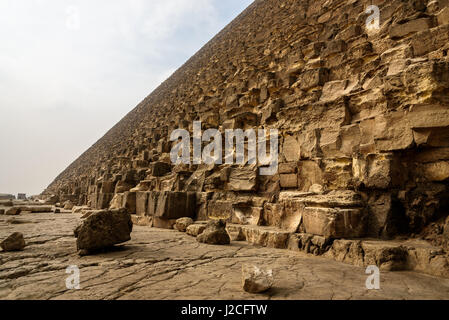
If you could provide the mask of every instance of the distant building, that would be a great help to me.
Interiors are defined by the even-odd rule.
[[[17,199],[20,200],[27,200],[26,194],[24,193],[18,193]]]
[[[17,198],[14,195],[10,194],[6,194],[0,193],[0,200],[14,200]]]

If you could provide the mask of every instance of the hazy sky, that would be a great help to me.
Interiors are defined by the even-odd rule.
[[[0,0],[0,193],[16,193],[38,194],[63,170],[199,49],[253,1],[249,0],[18,0]]]

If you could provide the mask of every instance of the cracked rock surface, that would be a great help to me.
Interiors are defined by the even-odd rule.
[[[23,220],[23,223],[10,224],[5,216],[0,216],[0,240],[15,232],[23,233],[27,246],[21,252],[0,252],[0,299],[449,299],[449,280],[410,272],[381,272],[380,290],[367,290],[365,284],[367,277],[363,268],[287,250],[254,247],[244,242],[233,242],[226,246],[216,246],[199,243],[191,236],[175,231],[136,226],[131,235],[131,241],[116,247],[113,251],[81,257],[76,252],[76,240],[72,231],[80,220],[80,215],[70,214],[32,213],[19,216],[14,220]],[[243,264],[254,264],[264,268],[273,269],[274,287],[263,294],[252,294],[244,292],[241,287],[241,272]],[[70,290],[66,288],[66,279],[71,275],[66,273],[66,267],[75,265],[80,269],[80,290]]]

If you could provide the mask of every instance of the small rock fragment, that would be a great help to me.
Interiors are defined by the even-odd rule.
[[[215,220],[207,223],[205,230],[197,237],[197,241],[201,243],[211,244],[216,245],[223,245],[230,244],[230,237],[226,229],[226,222],[223,220]]]
[[[272,270],[266,270],[256,266],[250,265],[242,265],[242,283],[244,291],[251,293],[262,293],[270,289],[273,285],[273,275]]]
[[[175,229],[181,232],[186,232],[187,227],[188,227],[194,223],[193,219],[188,217],[184,217],[176,220]]]
[[[15,232],[8,237],[0,243],[0,247],[5,251],[18,251],[23,250],[26,244],[22,233],[16,232]]]
[[[17,207],[13,207],[9,209],[4,213],[7,215],[19,215],[21,212],[22,211],[21,208]]]
[[[4,209],[0,209],[0,215],[4,215],[5,214],[5,210]]]

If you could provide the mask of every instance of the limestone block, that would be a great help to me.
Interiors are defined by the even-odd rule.
[[[153,162],[155,163],[151,163],[150,166],[151,175],[156,177],[160,177],[165,175],[171,172],[171,166],[169,163],[161,162]]]
[[[155,216],[153,218],[152,225],[154,228],[167,229],[173,229],[177,219],[167,219]]]
[[[314,184],[319,184],[324,185],[323,171],[320,166],[318,161],[300,161],[298,165],[298,189],[302,191],[308,191],[310,187]]]
[[[449,178],[449,161],[437,161],[439,162],[428,163],[424,164],[418,167],[422,170],[423,175],[427,181],[434,181],[438,182],[448,180]]]
[[[389,33],[391,38],[397,38],[401,37],[417,32],[424,31],[432,27],[432,20],[429,18],[419,18],[421,19],[417,19],[409,21],[403,24],[399,24],[393,25],[390,29],[390,33]]]
[[[181,232],[186,232],[186,229],[191,225],[194,223],[193,219],[189,217],[184,217],[186,218],[181,218],[176,220],[176,224],[174,226],[175,229]]]
[[[442,8],[442,9],[437,15],[437,20],[439,25],[449,24],[449,7],[444,7],[446,8]]]
[[[192,224],[187,227],[186,232],[187,234],[195,237],[202,233],[205,230],[206,226],[205,224]]]
[[[328,238],[342,238],[361,237],[365,234],[364,213],[362,209],[337,209],[313,207],[305,207],[303,215],[305,231],[312,234],[324,236]]]
[[[324,85],[321,97],[320,98],[321,101],[326,102],[333,101],[337,99],[350,93],[355,89],[359,81],[346,79],[347,80],[338,80],[326,82]]]
[[[175,192],[165,191],[161,192],[153,191],[148,193],[148,215],[164,219],[174,220],[185,217],[194,217],[196,212],[196,195],[192,192]]]
[[[257,171],[250,168],[232,168],[229,176],[229,180],[226,186],[227,190],[234,191],[255,191],[257,184],[256,185],[257,179]]]
[[[96,199],[96,204],[95,208],[98,209],[104,209],[109,208],[110,203],[114,195],[113,193],[109,193],[103,194],[105,193],[100,193],[96,195],[97,201]]]
[[[307,90],[318,86],[322,86],[328,81],[329,77],[329,70],[325,68],[320,68],[312,70],[306,71],[299,76],[298,81],[300,84],[300,88],[303,90]]]
[[[444,106],[436,105],[416,105],[411,108],[409,113],[407,115],[407,120],[409,121],[411,129],[416,129],[445,127],[449,127],[449,108]]]
[[[136,192],[126,192],[124,193],[123,202],[123,207],[127,209],[130,214],[136,214]]]
[[[234,210],[232,201],[223,201],[219,200],[217,201],[209,201],[207,206],[208,216],[211,219],[219,219],[228,220],[232,218]]]
[[[136,192],[136,214],[140,216],[145,216],[147,212],[148,200],[149,192]]]
[[[280,177],[280,186],[283,188],[296,188],[298,184],[298,178],[297,174],[281,174]]]
[[[375,129],[375,135],[374,137],[377,149],[381,151],[390,151],[410,148],[414,142],[413,133],[406,120],[404,112],[399,111],[377,117],[377,125]]]
[[[109,209],[118,209],[123,208],[123,206],[124,194],[120,193],[119,194],[115,194],[113,198],[110,203]]]
[[[290,162],[288,163],[280,163],[279,166],[278,172],[281,174],[288,174],[297,173],[297,163],[295,162]]]
[[[299,161],[300,157],[300,148],[298,140],[293,136],[288,135],[284,137],[284,142],[282,147],[283,153],[284,156],[287,162],[295,162]]]
[[[282,214],[282,206],[278,203],[267,203],[264,205],[263,216],[263,224],[267,226],[280,226]]]

